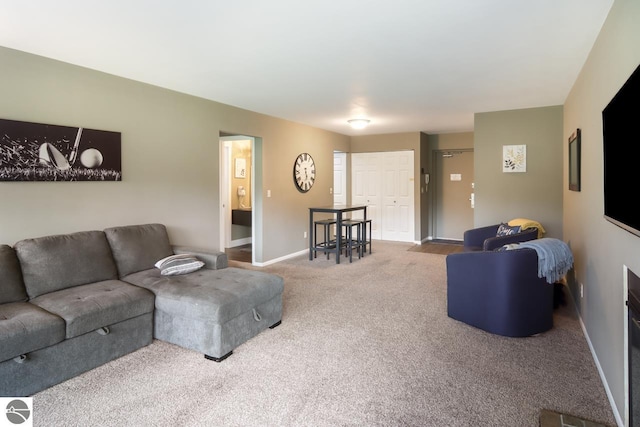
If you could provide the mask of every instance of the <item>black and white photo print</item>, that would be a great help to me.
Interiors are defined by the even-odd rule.
[[[122,181],[121,160],[121,133],[75,127],[52,125],[0,119],[0,181]]]

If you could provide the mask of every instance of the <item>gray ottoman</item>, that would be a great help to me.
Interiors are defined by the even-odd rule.
[[[204,353],[207,359],[220,361],[231,355],[233,349],[267,328],[274,328],[280,324],[282,316],[282,294],[284,287],[282,277],[251,270],[229,267],[219,270],[202,269],[185,275],[171,276],[161,276],[158,269],[145,270],[125,276],[122,280],[147,289],[155,294],[154,334],[156,338]]]
[[[221,252],[210,253],[188,248],[171,246],[166,227],[160,223],[108,228],[104,230],[112,250],[121,280],[149,290],[155,295],[154,327],[154,337],[177,345],[204,353],[208,359],[220,361],[229,356],[234,348],[266,329],[279,325],[282,315],[282,293],[284,288],[283,279],[279,276],[258,271],[228,267],[226,255]],[[193,254],[206,263],[205,268],[185,274],[164,277],[154,263],[176,252]]]

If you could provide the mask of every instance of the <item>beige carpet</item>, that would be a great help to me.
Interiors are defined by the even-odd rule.
[[[234,350],[233,356],[221,363],[208,361],[200,354],[158,341],[142,349],[34,396],[34,421],[36,426],[445,426],[538,426],[541,409],[571,414],[610,425],[616,424],[602,385],[573,309],[565,306],[556,313],[554,329],[539,336],[515,339],[495,336],[446,317],[446,285],[445,256],[407,251],[412,244],[381,242],[374,245],[374,253],[352,263],[337,264],[320,257],[310,262],[305,255],[261,269],[282,275],[285,280],[283,324],[272,330],[267,330]]]

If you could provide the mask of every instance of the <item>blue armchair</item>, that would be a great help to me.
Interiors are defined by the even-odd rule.
[[[531,240],[538,238],[538,228],[529,228],[517,233],[505,236],[497,236],[497,232],[500,224],[496,224],[488,226],[471,229],[464,232],[463,239],[463,248],[465,252],[476,251],[491,251],[507,244],[518,243]]]
[[[525,248],[506,251],[489,251],[463,252],[448,255],[446,259],[447,279],[447,308],[449,317],[494,334],[513,337],[524,337],[547,331],[553,327],[554,286],[538,276],[538,257],[535,249]]]

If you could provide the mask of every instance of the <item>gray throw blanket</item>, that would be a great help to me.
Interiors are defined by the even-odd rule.
[[[558,281],[572,268],[574,259],[571,251],[567,244],[561,240],[552,238],[542,238],[524,242],[517,245],[521,248],[530,248],[536,250],[539,259],[538,266],[538,277],[545,277],[548,283],[554,283]]]

